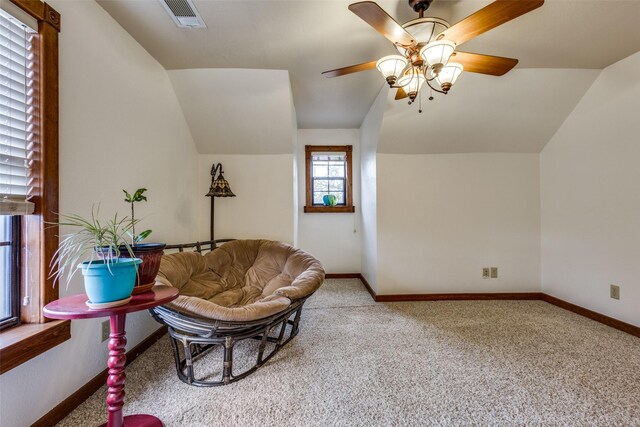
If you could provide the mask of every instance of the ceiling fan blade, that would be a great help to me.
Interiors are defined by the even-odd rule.
[[[464,19],[438,35],[437,40],[443,39],[451,41],[459,45],[479,35],[535,9],[543,5],[544,0],[498,0]]]
[[[463,65],[465,71],[496,76],[502,76],[512,69],[518,63],[517,59],[494,56],[457,51],[452,54],[450,61],[459,63]]]
[[[372,62],[363,63],[351,66],[341,68],[322,72],[322,75],[329,78],[336,77],[357,72],[363,71],[375,68],[377,61],[370,61]]]
[[[399,24],[378,5],[375,2],[367,1],[350,4],[348,8],[394,44],[398,44],[404,46],[414,45],[416,43],[413,37]]]
[[[396,93],[395,100],[398,100],[403,99],[408,97],[407,93],[405,92],[403,88],[398,88],[397,92]]]

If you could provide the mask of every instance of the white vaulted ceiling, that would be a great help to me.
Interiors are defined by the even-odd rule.
[[[169,70],[170,78],[199,152],[203,154],[279,154],[292,152],[295,125],[292,121],[292,105],[288,72],[280,70],[211,69]]]
[[[470,73],[464,75],[446,96],[436,94],[433,101],[428,101],[428,91],[422,94],[422,114],[418,113],[419,101],[410,106],[406,103],[393,100],[394,93],[390,93],[382,123],[378,152],[399,154],[406,153],[436,154],[441,153],[490,152],[506,152],[537,153],[541,151],[599,74],[600,70],[582,69],[516,69],[501,78],[492,78]]]
[[[588,72],[572,73],[570,69],[601,69],[639,50],[640,38],[637,22],[640,12],[640,1],[612,0],[548,0],[541,8],[497,28],[463,45],[463,50],[518,58],[520,62],[513,72],[501,78],[464,73],[446,100],[434,101],[419,117],[402,101],[387,109],[384,132],[395,133],[399,128],[409,136],[422,135],[419,129],[433,128],[440,142],[427,150],[455,152],[472,148],[451,140],[474,135],[473,151],[538,151],[570,111],[596,74]],[[322,71],[377,59],[396,51],[390,43],[346,8],[352,1],[315,0],[261,1],[241,1],[193,0],[208,28],[203,30],[178,29],[157,0],[97,0],[101,5],[168,70],[215,68],[240,68],[288,71],[299,128],[358,128],[383,84],[382,78],[373,70],[332,79],[321,77]],[[427,15],[443,17],[453,24],[488,4],[490,0],[435,0]],[[417,17],[404,0],[376,2],[400,23]],[[179,95],[186,115],[197,107],[186,105],[192,100]],[[514,133],[511,129],[520,129],[524,140],[508,143]],[[251,100],[238,93],[234,102],[250,104]],[[387,151],[396,152],[411,148],[402,144]],[[445,118],[453,112],[458,114],[455,120]],[[536,69],[559,69],[557,73]]]

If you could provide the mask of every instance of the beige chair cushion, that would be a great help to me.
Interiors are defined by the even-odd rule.
[[[156,281],[162,284],[179,288],[180,296],[167,306],[186,314],[226,321],[249,321],[271,316],[284,310],[294,301],[312,294],[324,282],[324,271],[319,261],[307,253],[280,242],[264,240],[237,240],[225,244],[217,249],[204,255],[194,252],[177,253],[163,256]]]

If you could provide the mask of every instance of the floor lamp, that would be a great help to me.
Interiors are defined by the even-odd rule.
[[[224,177],[221,162],[213,165],[212,164],[211,175],[212,182],[209,191],[206,196],[211,198],[210,239],[212,241],[214,241],[214,203],[215,197],[235,197],[235,194],[231,190],[229,184]],[[216,179],[216,174],[218,175]]]

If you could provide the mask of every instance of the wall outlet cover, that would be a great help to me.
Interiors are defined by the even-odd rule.
[[[493,278],[498,278],[498,268],[496,267],[491,267],[490,272],[490,277]]]
[[[101,342],[103,342],[109,339],[110,331],[110,320],[106,320],[101,323]]]
[[[619,300],[620,298],[620,288],[618,285],[612,284],[610,286],[610,297],[614,299]]]
[[[485,279],[489,279],[490,277],[490,268],[486,268],[486,267],[482,269],[482,278]]]

